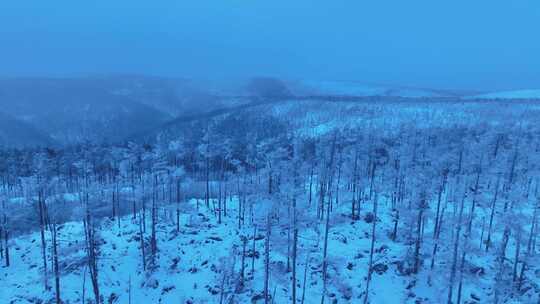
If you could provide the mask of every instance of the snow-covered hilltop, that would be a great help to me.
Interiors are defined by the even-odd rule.
[[[498,99],[540,99],[540,89],[531,89],[529,90],[524,90],[504,91],[496,92],[477,95],[470,97],[475,98]]]
[[[444,91],[440,90],[404,87],[377,85],[371,85],[359,82],[347,81],[325,81],[303,80],[289,82],[288,84],[296,95],[316,95],[339,96],[386,96],[419,98],[422,97],[443,97],[448,96]]]

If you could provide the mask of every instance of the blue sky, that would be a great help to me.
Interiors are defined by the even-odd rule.
[[[64,76],[113,73],[134,73],[216,79],[246,77],[258,75],[326,80],[355,80],[364,82],[429,87],[495,90],[525,88],[540,88],[540,0],[463,0],[441,1],[430,0],[388,1],[334,0],[330,1],[302,0],[224,0],[220,1],[164,0],[157,1],[117,0],[67,1],[0,0],[0,76]]]

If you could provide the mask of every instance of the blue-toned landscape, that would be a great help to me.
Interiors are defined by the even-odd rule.
[[[430,1],[229,1],[225,2],[179,1],[95,1],[88,3],[63,1],[0,3],[0,303],[184,303],[257,303],[261,304],[408,303],[540,303],[540,246],[538,242],[540,209],[540,40],[535,38],[540,24],[540,3],[491,1],[439,3]]]

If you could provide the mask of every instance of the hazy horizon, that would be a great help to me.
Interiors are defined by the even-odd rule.
[[[53,4],[21,1],[5,4],[0,13],[1,77],[65,77],[113,74],[139,74],[169,77],[185,77],[199,79],[235,79],[261,75],[292,79],[334,80],[446,89],[497,90],[540,88],[540,40],[534,37],[540,25],[540,2],[531,0],[515,2],[499,1],[476,1],[472,3],[462,0],[445,3],[422,1],[399,3],[392,1],[379,1],[375,3],[304,1],[287,2],[282,0],[269,2],[236,0],[225,3],[188,1],[163,1],[158,4],[123,0],[113,2],[101,0],[83,4],[62,0]]]

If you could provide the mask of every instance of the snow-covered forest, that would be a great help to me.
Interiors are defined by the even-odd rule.
[[[538,303],[540,299],[540,246],[537,242],[540,200],[540,107],[536,99],[484,99],[426,95],[349,98],[347,94],[306,94],[302,99],[281,92],[276,96],[264,94],[248,107],[236,106],[207,115],[180,117],[137,136],[114,142],[80,142],[46,147],[4,147],[0,151],[0,303],[431,303]]]

